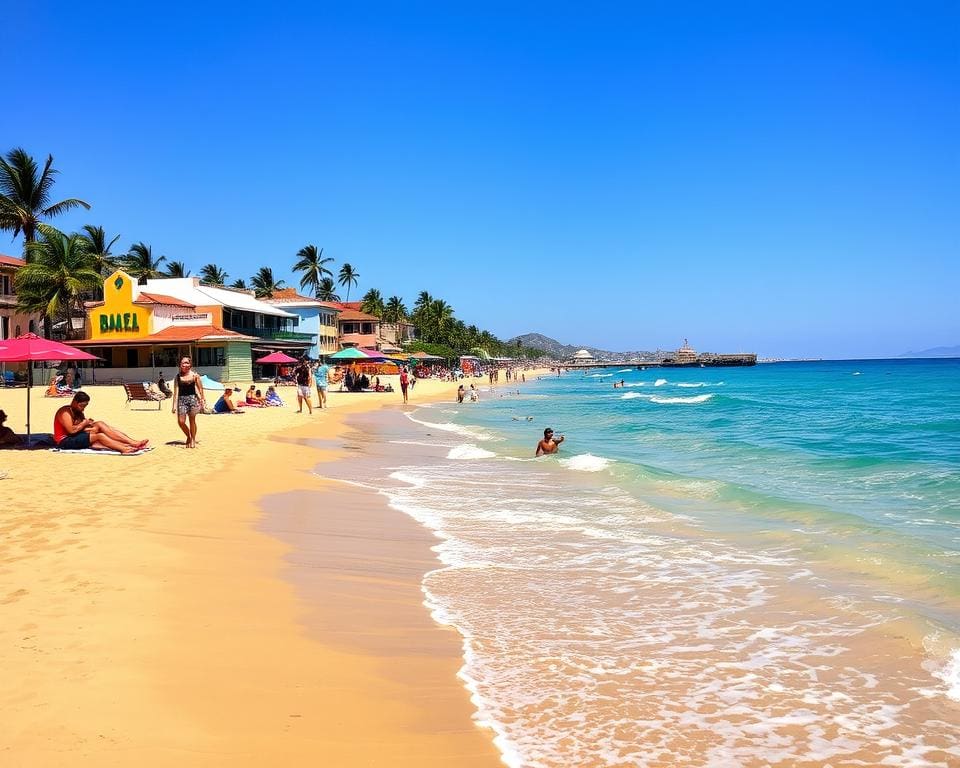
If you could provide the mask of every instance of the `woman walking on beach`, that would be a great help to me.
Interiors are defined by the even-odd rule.
[[[199,375],[192,368],[191,357],[181,357],[178,374],[174,378],[172,411],[177,413],[179,426],[186,436],[186,448],[195,448],[197,431],[196,416],[203,408],[204,396],[202,382]],[[189,428],[186,422],[189,415]]]

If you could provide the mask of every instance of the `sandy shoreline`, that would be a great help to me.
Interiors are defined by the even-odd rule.
[[[344,415],[399,403],[399,394],[331,395],[331,409],[308,417],[291,408],[292,388],[280,391],[288,406],[236,416],[201,417],[198,451],[183,450],[181,434],[170,411],[139,402],[127,409],[120,387],[93,387],[88,413],[153,442],[157,449],[137,458],[18,451],[0,453],[7,507],[0,518],[0,602],[5,620],[0,627],[1,708],[0,761],[5,765],[260,765],[267,757],[286,765],[500,765],[490,734],[474,725],[469,698],[454,676],[460,664],[458,636],[432,623],[421,604],[419,577],[434,566],[429,535],[406,517],[360,492],[328,485],[310,472],[322,455],[303,440],[342,436]],[[334,513],[322,529],[324,544],[312,554],[323,561],[326,601],[320,606],[306,603],[281,530],[261,531],[260,497],[321,491]],[[49,431],[53,411],[66,401],[46,399],[35,389],[32,401],[33,431]],[[456,385],[426,380],[417,384],[412,402],[452,398]],[[24,422],[25,391],[4,390],[2,405],[14,430]],[[343,451],[330,451],[326,458],[343,458]]]

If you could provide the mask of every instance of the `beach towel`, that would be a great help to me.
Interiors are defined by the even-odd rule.
[[[78,450],[61,449],[56,447],[50,448],[50,452],[54,452],[72,454],[92,454],[101,455],[124,456],[138,456],[154,450],[154,446],[150,446],[130,453],[123,454],[115,451],[105,450],[97,450],[90,448]]]

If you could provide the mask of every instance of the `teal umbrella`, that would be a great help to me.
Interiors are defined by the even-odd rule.
[[[329,359],[334,360],[352,360],[363,359],[368,360],[371,358],[362,351],[354,347],[349,347],[329,356]]]
[[[213,391],[221,391],[225,389],[224,385],[214,380],[205,374],[201,376],[201,381],[204,391],[210,390]]]

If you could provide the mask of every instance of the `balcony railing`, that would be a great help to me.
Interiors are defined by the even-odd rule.
[[[230,328],[235,332],[257,337],[262,339],[312,342],[315,338],[316,334],[303,333],[285,330],[254,328]]]

